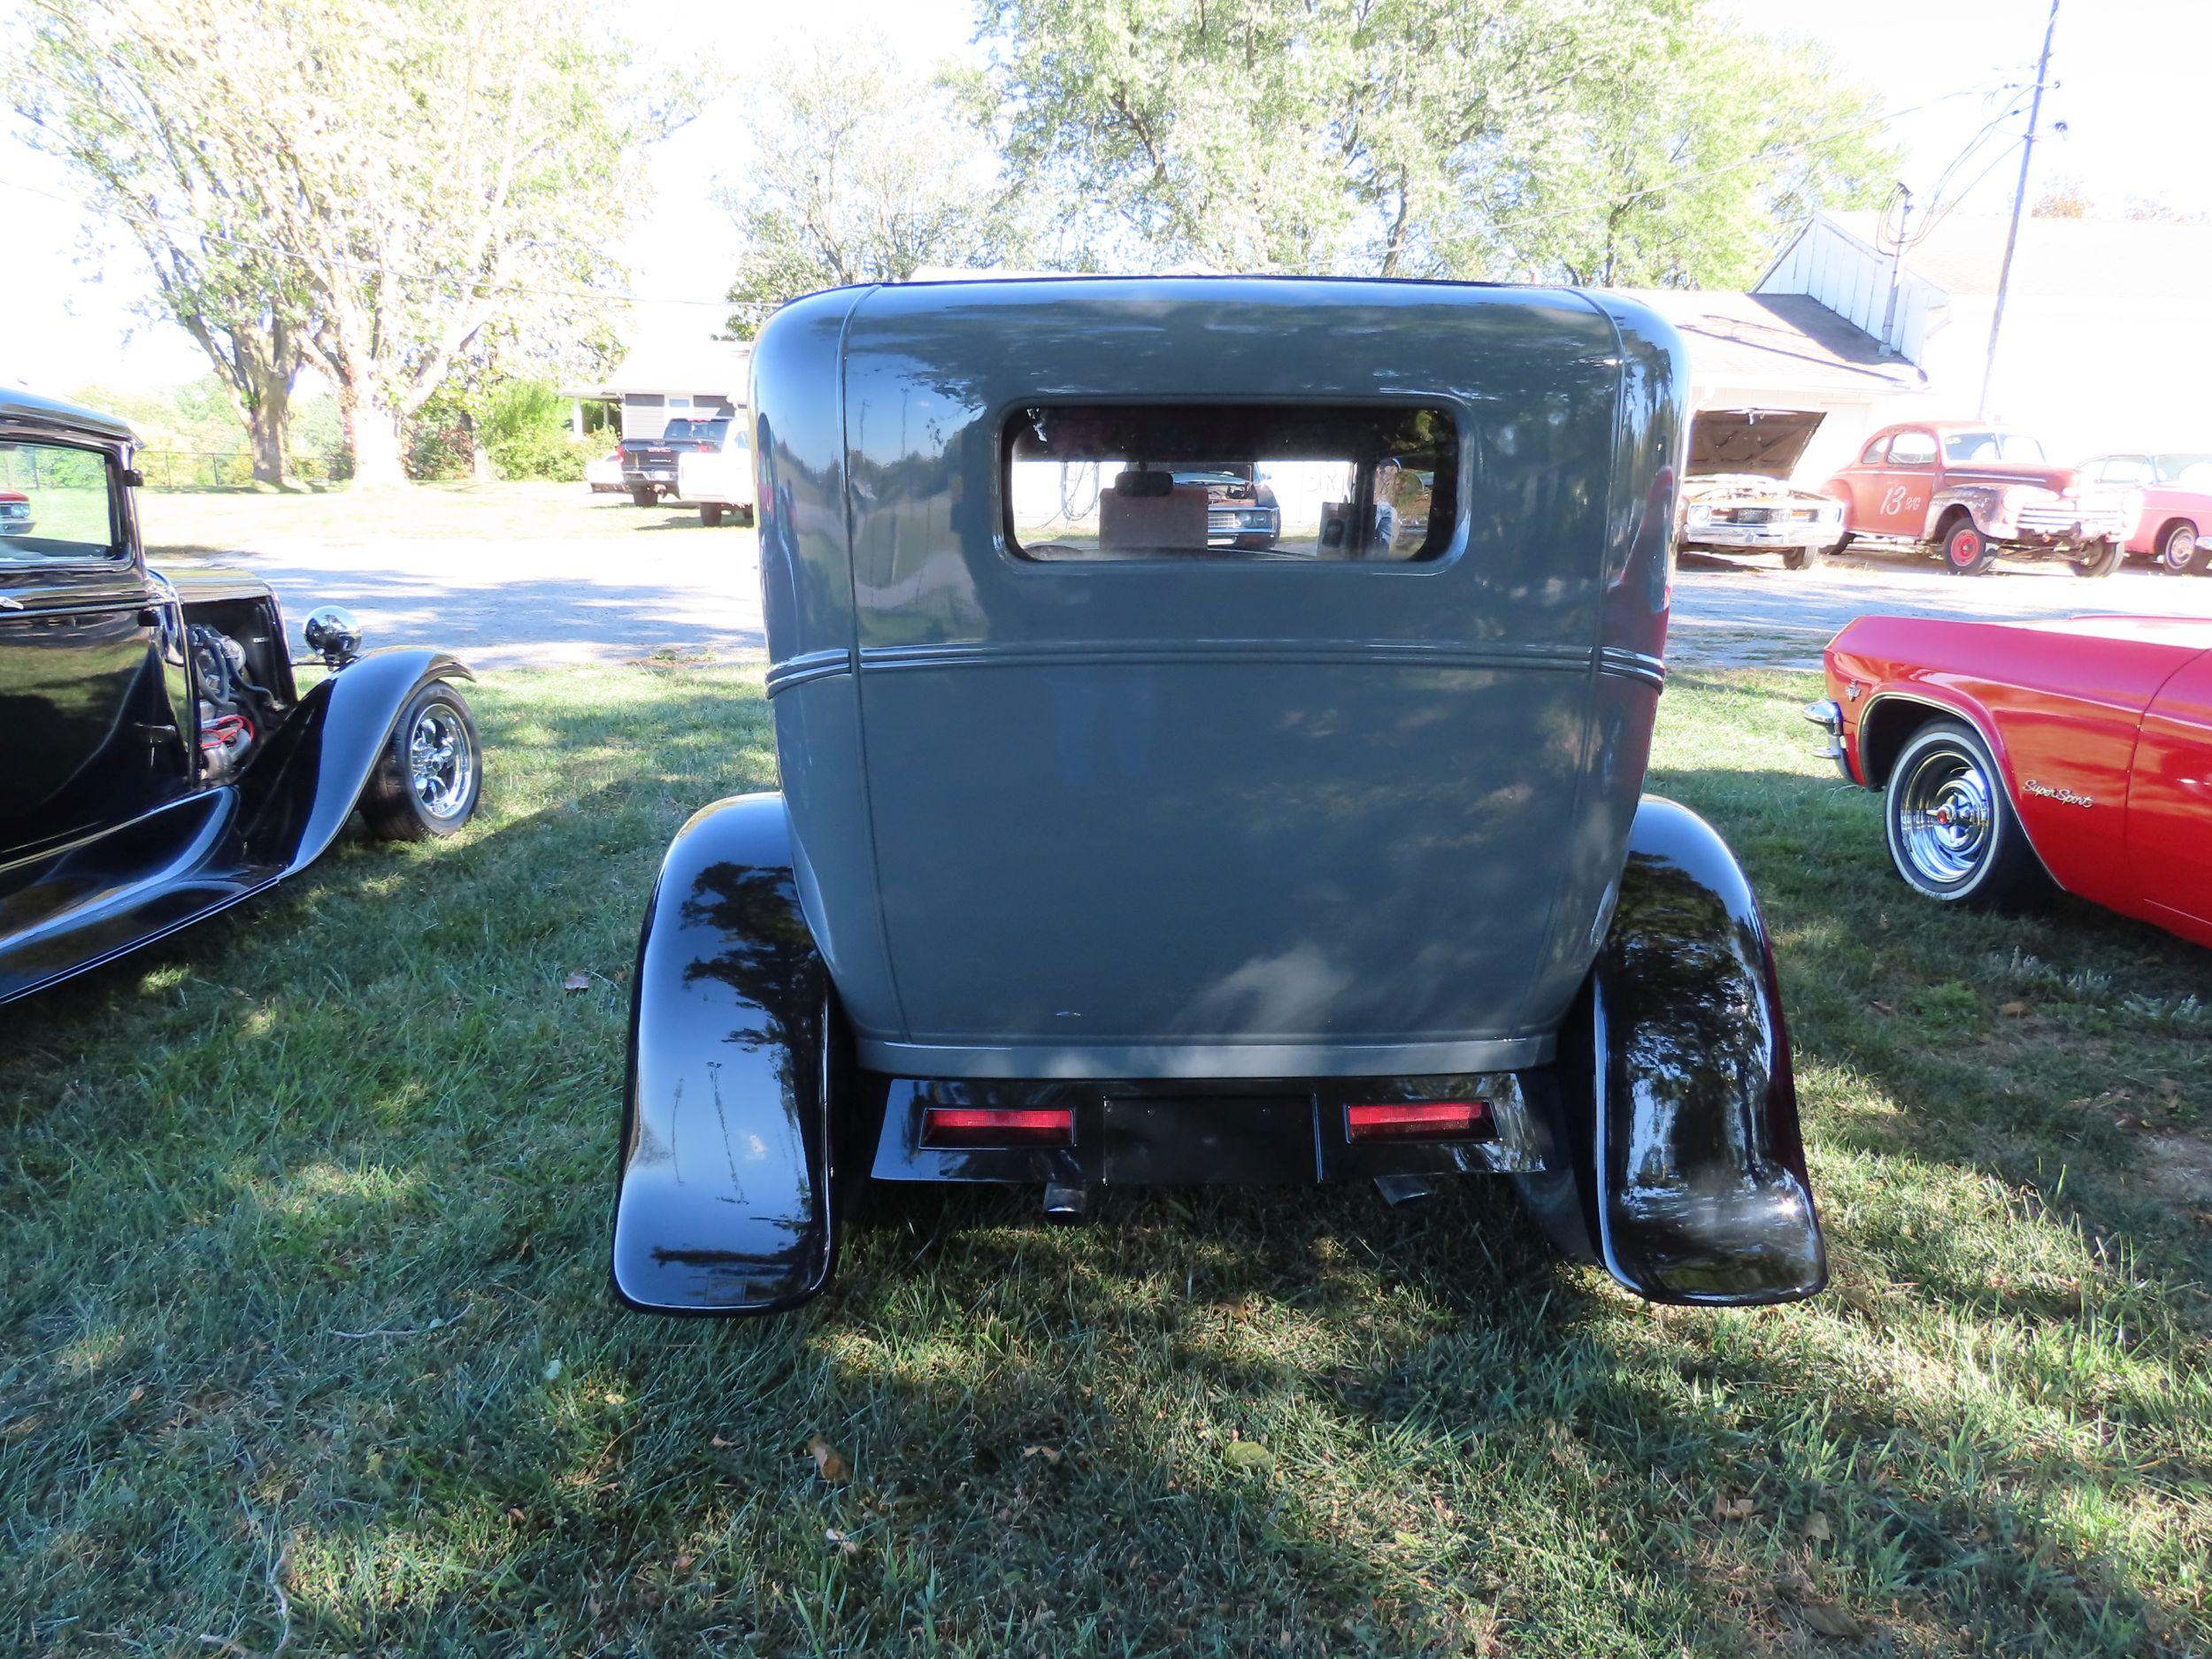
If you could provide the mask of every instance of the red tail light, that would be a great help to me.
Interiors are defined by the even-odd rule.
[[[1489,1102],[1481,1099],[1455,1102],[1425,1102],[1348,1104],[1346,1109],[1348,1138],[1354,1140],[1392,1138],[1445,1139],[1484,1138],[1493,1133]]]
[[[932,1107],[924,1109],[920,1141],[926,1147],[1068,1146],[1074,1141],[1071,1108],[978,1108]]]

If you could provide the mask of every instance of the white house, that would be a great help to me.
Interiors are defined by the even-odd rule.
[[[1820,302],[1806,296],[1689,289],[1622,289],[1673,323],[1686,342],[1694,409],[1769,408],[1821,411],[1826,417],[1795,471],[1799,479],[1822,480],[1853,458],[1868,430],[1923,406],[1926,379],[1913,364],[1885,353],[1876,339]]]
[[[586,404],[605,405],[620,437],[660,437],[672,418],[729,414],[747,403],[750,345],[703,339],[686,342],[657,342],[632,349],[617,370],[598,385],[571,389],[572,430],[580,436],[587,431]]]
[[[2212,341],[2204,326],[2202,298],[2212,262],[2212,223],[2030,218],[2022,222],[1985,413],[1990,419],[2039,434],[2055,458],[2075,459],[2111,449],[2212,450]],[[1754,288],[1756,300],[1811,299],[1925,376],[1913,411],[1936,418],[1974,419],[1978,411],[2008,219],[1950,214],[1910,228],[1913,239],[1897,259],[1871,211],[1818,214],[1799,232]]]

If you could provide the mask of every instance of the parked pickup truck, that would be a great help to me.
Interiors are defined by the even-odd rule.
[[[684,456],[718,451],[739,423],[727,415],[700,419],[680,417],[671,419],[659,439],[622,439],[619,447],[623,481],[637,506],[651,506],[663,496],[689,499],[681,490],[678,463]]]
[[[722,429],[713,449],[703,445],[677,454],[677,496],[698,506],[702,524],[710,527],[720,525],[726,511],[741,524],[753,522],[755,495],[753,464],[747,419],[741,417],[707,423]]]
[[[2117,568],[2141,509],[2139,495],[2090,483],[2075,468],[2052,465],[2033,436],[1975,423],[1914,422],[1882,429],[1868,440],[1856,461],[1829,479],[1824,491],[1845,503],[1847,539],[1934,550],[1952,574],[1974,575],[1987,570],[2000,556],[2062,558],[2081,577],[2105,577]]]

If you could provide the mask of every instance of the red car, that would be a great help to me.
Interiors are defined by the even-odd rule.
[[[2082,463],[2078,470],[2085,482],[2139,492],[2143,505],[2125,545],[2127,553],[2154,558],[2174,573],[2198,574],[2212,565],[2212,455],[2198,452],[2126,452],[2098,456]]]
[[[2212,619],[2103,617],[2000,624],[1870,615],[1851,623],[1832,640],[1824,656],[1830,696],[1806,710],[1832,736],[1825,750],[1852,782],[1886,792],[1885,836],[1896,871],[1917,893],[1941,902],[1990,909],[2027,901],[2051,885],[2212,947]]]
[[[1978,422],[1912,422],[1884,428],[1869,439],[1857,459],[1829,480],[1824,489],[1845,502],[1846,540],[1937,551],[1955,574],[1971,575],[1988,570],[2001,552],[2018,557],[2064,558],[2082,577],[2108,576],[2124,557],[2123,544],[2139,511],[2134,494],[2086,482],[2073,468],[2051,465],[2033,437]]]

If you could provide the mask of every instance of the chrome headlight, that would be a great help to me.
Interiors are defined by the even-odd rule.
[[[309,648],[318,652],[329,668],[334,672],[358,657],[362,636],[362,627],[350,611],[341,606],[327,605],[316,608],[306,618],[302,632]]]

